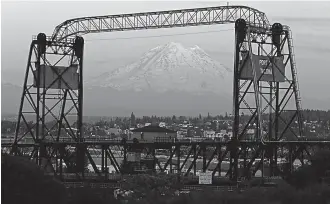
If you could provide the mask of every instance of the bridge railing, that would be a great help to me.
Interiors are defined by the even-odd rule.
[[[195,140],[187,138],[182,139],[163,137],[155,137],[154,139],[150,140],[138,140],[138,143],[194,143],[199,142],[210,143],[229,142],[224,140],[220,141],[215,139],[206,138],[202,138],[198,140]],[[96,142],[94,143],[101,142],[117,143],[119,144],[124,142],[129,143],[134,143],[134,142],[133,138],[132,140],[120,138],[115,138],[113,139],[105,137],[86,137],[79,140],[82,142]],[[77,139],[66,137],[62,137],[64,138],[59,138],[58,140],[48,139],[43,140],[46,142],[71,142],[73,143],[78,141]],[[252,139],[244,140],[240,140],[242,141],[257,142],[260,140]]]
[[[187,138],[183,139],[171,138],[160,138],[156,137],[152,140],[138,140],[138,143],[145,144],[155,143],[156,144],[180,144],[184,145],[195,144],[226,144],[230,141],[220,141],[216,139],[215,140],[208,138],[204,138],[200,140],[196,141]],[[97,145],[101,144],[118,145],[125,144],[123,143],[130,144],[135,143],[135,140],[125,140],[122,138],[118,138],[96,137],[84,137],[79,142]],[[318,143],[323,143],[328,144],[330,141],[330,137],[314,138],[310,138],[302,137],[297,139],[299,140],[289,141],[284,140],[278,141],[265,141],[265,143],[284,143],[282,144],[290,143],[297,143],[295,142],[301,143],[305,142]],[[73,144],[78,142],[75,138],[63,137],[56,140],[52,138],[46,138],[42,141],[45,143],[71,143]],[[13,145],[14,140],[9,139],[5,139],[1,141],[1,147],[9,147]],[[252,139],[248,139],[240,140],[241,143],[248,142],[256,143],[260,143],[260,140],[255,139],[251,138]],[[31,145],[36,143],[31,139],[24,141],[20,141],[19,144],[26,145]]]

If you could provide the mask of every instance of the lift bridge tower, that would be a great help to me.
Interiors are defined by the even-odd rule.
[[[12,154],[27,155],[39,165],[51,164],[53,159],[60,155],[64,159],[67,149],[48,147],[42,145],[45,141],[52,142],[58,142],[67,138],[72,138],[77,142],[82,142],[82,129],[83,77],[82,71],[83,67],[83,57],[84,41],[82,37],[70,38],[63,40],[54,40],[42,33],[37,36],[34,36],[30,47],[28,59],[20,105],[15,139],[12,150]],[[28,146],[25,148],[16,146],[22,143],[31,143],[35,146]]]
[[[244,159],[244,165],[252,165],[251,160],[258,158],[270,161],[270,174],[274,176],[277,163],[279,145],[264,145],[272,141],[297,141],[303,135],[302,131],[301,102],[299,92],[296,67],[294,56],[291,33],[290,28],[279,23],[275,23],[268,30],[257,29],[247,26],[246,20],[238,19],[235,24],[234,84],[233,87],[233,109],[234,114],[233,127],[233,137],[231,153],[231,168],[235,169],[231,175],[232,177],[247,176],[248,172],[238,172],[239,164],[239,159]],[[252,141],[249,146],[247,142],[243,145],[239,145],[240,141]],[[254,142],[261,144],[258,148],[252,145]],[[258,163],[263,165],[264,161]],[[250,163],[245,161],[250,159]]]

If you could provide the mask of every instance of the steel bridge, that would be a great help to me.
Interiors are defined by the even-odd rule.
[[[226,171],[231,180],[237,181],[241,177],[251,177],[259,170],[270,176],[284,175],[294,169],[294,163],[298,158],[302,164],[306,164],[312,151],[330,144],[325,141],[299,141],[303,133],[302,118],[300,113],[301,105],[297,75],[297,69],[294,55],[292,35],[289,27],[278,23],[271,24],[263,12],[244,6],[221,6],[213,7],[151,12],[85,17],[68,20],[57,26],[51,37],[41,33],[34,37],[30,46],[20,105],[15,139],[13,144],[2,144],[2,150],[12,154],[26,156],[51,173],[61,178],[66,174],[64,166],[72,170],[78,180],[85,180],[85,167],[87,162],[99,178],[106,178],[109,165],[113,166],[117,173],[126,174],[131,172],[125,169],[130,152],[141,153],[150,159],[152,173],[169,171],[186,177],[192,172],[196,174],[198,161],[202,160],[201,171],[211,170],[213,175],[221,175],[223,162],[228,161],[229,167]],[[131,141],[108,141],[104,140],[92,141],[84,136],[82,128],[83,106],[83,72],[84,40],[82,35],[90,33],[113,32],[195,26],[202,26],[235,23],[235,37],[233,103],[233,136],[231,141],[223,142],[199,142],[159,141],[135,143]],[[247,130],[253,125],[255,132],[253,140],[249,140]],[[162,163],[157,152],[160,148],[166,152],[166,157]],[[49,116],[56,122],[52,127],[46,126],[46,120]],[[71,140],[63,140],[63,135],[69,135]],[[114,150],[121,155],[119,159],[114,156]],[[278,158],[284,158],[285,164],[279,163]],[[247,113],[243,119],[241,112]],[[186,164],[188,169],[182,173]],[[75,123],[70,122],[73,118]]]
[[[202,172],[211,171],[213,176],[222,177],[220,176],[227,176],[231,177],[233,172],[233,164],[229,164],[227,169],[223,167],[233,155],[230,148],[233,148],[231,142],[217,142],[213,141],[197,142],[162,142],[162,141],[134,143],[129,141],[124,142],[120,141],[97,141],[87,140],[82,143],[74,141],[62,141],[44,142],[39,144],[33,143],[17,144],[16,148],[20,149],[21,153],[30,156],[36,153],[36,149],[40,149],[44,152],[51,152],[44,156],[41,166],[54,175],[59,178],[65,180],[65,174],[64,165],[70,165],[72,161],[67,147],[78,147],[82,149],[87,153],[89,162],[95,171],[94,177],[107,180],[108,176],[112,174],[129,174],[119,162],[126,163],[129,161],[128,156],[129,152],[143,152],[151,163],[150,173],[163,173],[167,170],[168,173],[176,173],[184,177],[195,175],[200,169]],[[320,148],[330,148],[330,141],[269,141],[264,144],[259,141],[247,141],[241,140],[239,146],[238,158],[241,162],[239,164],[240,168],[239,177],[253,178],[258,170],[262,170],[263,177],[280,176],[285,177],[287,172],[294,170],[294,160],[301,159],[301,164],[306,164],[310,152],[314,152]],[[281,158],[285,161],[275,166],[269,159],[272,149],[278,149],[279,158]],[[90,178],[83,172],[74,172],[74,177],[79,181]],[[163,155],[155,154],[159,149],[167,151]],[[106,169],[112,165],[115,171],[111,173]],[[7,147],[12,147],[12,144],[2,144],[3,150]],[[301,154],[302,150],[308,150],[306,155]],[[97,168],[96,160],[99,164],[99,168]],[[58,160],[57,166],[53,165]],[[226,171],[225,175],[220,173]],[[72,179],[72,171],[70,179]]]

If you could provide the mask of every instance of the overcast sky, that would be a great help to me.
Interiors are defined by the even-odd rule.
[[[114,14],[148,11],[225,5],[226,2],[137,2],[84,2],[80,1],[70,2],[23,2],[2,2],[1,13],[2,60],[1,65],[2,80],[21,85],[23,80],[29,46],[32,36],[42,32],[51,35],[55,26],[68,19],[83,16]],[[233,67],[233,31],[228,29],[233,28],[233,25],[218,25],[202,27],[169,29],[109,33],[88,35],[84,36],[86,41],[85,52],[85,78],[97,75],[103,72],[123,66],[139,58],[141,54],[158,45],[174,41],[189,47],[196,44],[222,63],[229,67]],[[261,11],[265,12],[271,23],[278,22],[289,25],[293,32],[300,87],[303,97],[330,98],[328,89],[330,85],[329,79],[330,73],[330,43],[329,39],[330,27],[330,2],[280,2],[229,2],[233,5],[244,5],[253,7]],[[140,37],[160,35],[169,35],[216,30],[226,30],[221,32],[215,33],[170,36],[159,38],[135,38]],[[105,39],[123,38],[132,38],[130,39],[106,40],[98,41],[94,39]]]

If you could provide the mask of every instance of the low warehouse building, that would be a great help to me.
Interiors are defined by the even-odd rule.
[[[160,141],[163,140],[163,141],[175,139],[177,135],[176,131],[171,130],[163,127],[161,127],[154,125],[149,125],[151,126],[147,126],[140,128],[139,128],[132,130],[132,134],[129,139],[132,140],[142,141],[149,142],[155,142],[156,140]]]

